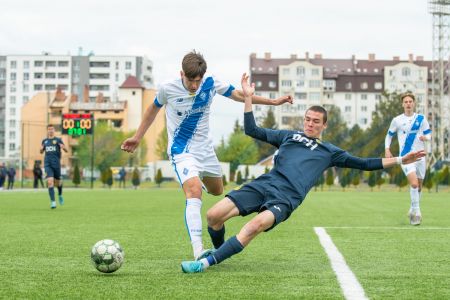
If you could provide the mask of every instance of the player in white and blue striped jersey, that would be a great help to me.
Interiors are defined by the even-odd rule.
[[[135,135],[124,141],[121,147],[124,151],[131,152],[135,150],[146,131],[152,123],[161,107],[165,105],[168,137],[168,153],[186,197],[185,222],[192,246],[195,259],[208,254],[203,250],[201,209],[202,185],[210,194],[219,195],[223,194],[222,171],[215,153],[209,130],[209,123],[210,107],[215,95],[218,94],[243,103],[244,97],[242,90],[237,90],[230,84],[223,82],[211,75],[205,75],[207,67],[206,62],[201,54],[194,51],[184,56],[182,63],[182,70],[179,78],[162,84],[158,89],[157,95],[153,102],[147,110]],[[279,105],[287,102],[292,103],[292,96],[284,96],[274,100],[254,95],[251,100],[256,104]]]
[[[413,151],[425,150],[425,142],[431,140],[431,129],[424,115],[420,114],[414,112],[415,104],[415,96],[411,93],[406,93],[401,96],[404,113],[395,117],[391,123],[385,139],[385,157],[389,158],[393,156],[390,150],[391,141],[393,136],[397,134],[401,157]],[[425,177],[426,169],[426,163],[425,156],[418,161],[413,163],[401,165],[402,169],[408,180],[410,187],[411,206],[408,214],[411,225],[420,225],[422,220],[420,208],[420,199],[422,188],[422,184]]]

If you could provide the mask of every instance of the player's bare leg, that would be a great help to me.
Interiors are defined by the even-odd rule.
[[[217,196],[222,194],[223,192],[223,182],[221,177],[204,177],[202,180],[207,190],[207,192],[213,195]]]
[[[225,229],[224,223],[231,218],[239,215],[239,211],[237,207],[229,198],[225,197],[225,198],[218,202],[211,208],[207,211],[208,232],[210,236],[215,249],[217,249],[224,243]]]

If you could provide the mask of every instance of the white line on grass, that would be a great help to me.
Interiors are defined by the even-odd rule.
[[[336,275],[344,295],[345,299],[368,299],[365,294],[364,290],[354,274],[351,270],[346,263],[344,258],[337,248],[333,242],[331,238],[323,227],[314,227],[315,232],[318,236],[321,244],[329,258],[332,268]]]
[[[358,226],[354,227],[348,226],[340,226],[342,227],[336,226],[325,226],[320,228],[335,229],[365,229],[378,230],[376,229],[385,230],[450,230],[450,227],[418,227],[414,226],[404,227],[390,227],[372,226],[374,227],[366,226],[362,226],[358,227]]]

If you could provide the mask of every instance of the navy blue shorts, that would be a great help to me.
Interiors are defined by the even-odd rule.
[[[268,231],[272,229],[280,223],[288,219],[293,211],[289,202],[279,196],[279,191],[269,187],[263,191],[255,189],[252,185],[252,183],[250,183],[230,192],[226,195],[237,207],[241,216],[245,216],[255,212],[258,213],[268,210],[274,214],[275,218],[275,222],[270,228],[264,231]]]
[[[48,178],[52,177],[57,180],[60,180],[61,178],[61,167],[59,166],[53,165],[49,164],[51,165],[45,165],[44,167],[46,175],[46,178]]]

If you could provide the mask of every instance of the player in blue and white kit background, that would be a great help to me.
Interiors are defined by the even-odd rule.
[[[415,96],[410,93],[406,93],[401,96],[402,105],[404,109],[404,113],[395,117],[391,123],[385,139],[385,157],[389,158],[393,156],[390,150],[391,141],[393,136],[397,134],[400,151],[400,155],[404,156],[412,151],[425,150],[425,142],[431,140],[431,129],[424,115],[415,113],[414,111],[415,105]],[[426,169],[426,161],[424,157],[416,162],[408,164],[402,164],[401,167],[409,182],[410,186],[411,207],[408,213],[411,225],[420,225],[422,217],[419,205],[423,181],[425,177]]]
[[[209,193],[220,196],[223,192],[222,171],[215,153],[209,130],[209,123],[210,107],[216,93],[236,101],[243,102],[244,98],[243,92],[211,75],[205,75],[207,67],[206,61],[200,53],[193,51],[184,56],[182,63],[182,70],[179,78],[165,83],[159,86],[155,100],[146,111],[142,121],[135,135],[123,142],[121,149],[128,152],[134,151],[145,133],[154,120],[161,107],[165,105],[166,109],[166,118],[168,137],[168,153],[186,197],[185,221],[193,249],[194,259],[205,255],[202,239],[201,200],[203,183]],[[284,96],[274,100],[258,96],[253,96],[252,100],[254,104],[280,105],[287,102],[292,103],[292,96]]]
[[[58,190],[59,200],[60,205],[64,204],[62,193],[61,167],[60,163],[61,155],[61,149],[66,152],[68,152],[63,142],[60,138],[55,137],[55,129],[53,125],[47,125],[47,137],[42,141],[41,145],[40,154],[45,152],[44,163],[44,167],[46,175],[49,193],[51,204],[52,209],[56,208],[55,196],[54,189],[55,184]]]
[[[209,232],[215,249],[205,258],[199,260],[182,262],[181,266],[183,272],[190,273],[202,272],[211,265],[217,264],[230,257],[240,252],[261,232],[270,230],[289,218],[291,214],[304,200],[308,192],[327,168],[335,166],[367,170],[374,170],[386,168],[402,163],[409,163],[417,160],[425,155],[424,151],[411,152],[403,157],[389,158],[361,158],[352,156],[347,152],[329,143],[320,141],[321,132],[327,127],[327,111],[320,106],[312,106],[306,111],[304,121],[304,131],[282,130],[274,130],[257,127],[252,112],[251,96],[254,92],[254,84],[249,86],[248,77],[244,76],[242,80],[242,85],[245,96],[245,110],[244,119],[245,133],[250,136],[269,143],[278,148],[278,154],[275,160],[274,168],[270,172],[259,177],[253,181],[227,194],[225,198],[214,205],[207,213]],[[231,218],[239,215],[245,216],[255,212],[259,213],[247,223],[243,227],[238,234],[224,241],[225,228],[224,222]]]

